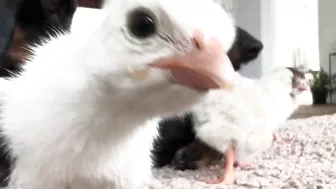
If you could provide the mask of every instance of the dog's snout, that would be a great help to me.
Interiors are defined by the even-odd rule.
[[[256,38],[240,27],[237,27],[237,33],[236,40],[232,47],[228,53],[228,55],[235,69],[237,70],[242,66],[240,65],[245,64],[254,59],[258,57],[264,47],[262,42]]]
[[[250,58],[254,58],[257,57],[262,50],[263,48],[263,44],[259,42],[252,44],[248,47],[247,47],[246,51],[247,49],[247,54]]]

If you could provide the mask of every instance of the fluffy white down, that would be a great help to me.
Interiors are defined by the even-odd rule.
[[[230,145],[236,144],[236,160],[243,162],[251,162],[256,155],[271,146],[272,142],[272,135],[282,122],[284,122],[296,109],[302,102],[292,98],[288,95],[292,90],[291,84],[292,74],[287,68],[278,68],[258,80],[253,80],[237,74],[236,82],[232,92],[221,90],[212,90],[202,102],[193,109],[195,125],[195,129],[197,137],[223,154]]]
[[[175,30],[191,37],[191,29],[198,28],[208,36],[219,37],[225,48],[229,49],[235,37],[235,26],[229,15],[212,3],[201,0],[188,0],[188,11],[185,11],[184,1],[164,0],[113,0],[105,9],[107,15],[96,30],[86,35],[66,34],[46,42],[43,46],[34,48],[35,56],[25,64],[23,73],[9,80],[0,80],[5,84],[1,95],[2,107],[1,117],[2,133],[8,140],[13,159],[17,157],[10,180],[8,189],[140,189],[151,180],[151,163],[150,152],[153,138],[156,134],[157,117],[172,115],[187,110],[205,95],[190,89],[170,83],[169,73],[161,70],[150,70],[148,77],[143,80],[133,80],[128,75],[129,69],[140,67],[160,57],[172,55],[170,46],[156,46],[155,51],[150,53],[140,45],[127,43],[119,32],[125,26],[127,10],[139,6],[145,6],[159,15],[163,11],[181,31]],[[130,53],[135,49],[143,52],[138,54]]]

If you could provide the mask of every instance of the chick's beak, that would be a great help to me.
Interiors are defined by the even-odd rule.
[[[307,80],[303,80],[299,82],[297,86],[297,89],[302,92],[303,91],[309,90],[310,87]]]
[[[194,44],[196,48],[191,52],[189,52],[182,56],[164,59],[158,61],[150,65],[151,67],[156,68],[169,70],[173,78],[173,82],[193,89],[201,91],[220,88],[229,89],[232,87],[231,82],[235,73],[234,69],[229,59],[225,53],[222,47],[216,39],[210,39],[208,43],[206,44],[203,43],[203,36],[199,32],[195,32],[193,40]]]

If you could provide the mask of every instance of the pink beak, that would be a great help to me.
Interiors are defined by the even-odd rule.
[[[234,75],[235,72],[231,63],[221,46],[215,39],[210,40],[208,44],[203,44],[202,37],[200,33],[195,33],[194,42],[196,50],[179,57],[177,57],[161,60],[155,63],[151,64],[151,67],[170,70],[174,82],[200,91],[221,88],[230,89],[231,85],[229,81],[231,76]]]

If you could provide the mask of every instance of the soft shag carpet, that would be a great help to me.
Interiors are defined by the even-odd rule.
[[[152,171],[157,179],[155,189],[225,189],[229,188],[240,189],[254,188],[271,189],[288,189],[292,188],[303,189],[324,189],[328,188],[332,189],[336,189],[336,114],[332,115],[319,116],[302,119],[295,119],[287,121],[278,133],[280,137],[292,139],[288,144],[274,144],[272,148],[268,150],[255,160],[254,165],[246,169],[236,169],[236,184],[231,186],[217,185],[208,185],[197,180],[199,177],[214,178],[220,173],[218,166],[211,170],[189,171],[174,171],[168,168],[157,169]]]

